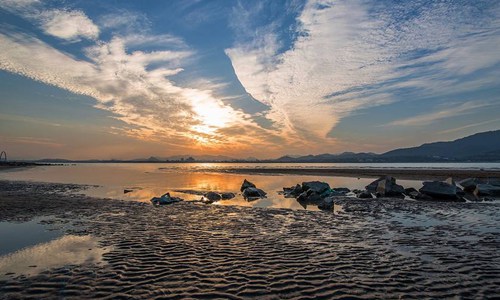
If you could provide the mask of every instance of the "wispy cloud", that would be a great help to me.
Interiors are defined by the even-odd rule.
[[[420,115],[408,118],[397,120],[389,123],[384,126],[419,126],[428,125],[440,120],[447,118],[460,116],[466,114],[470,114],[476,109],[484,107],[489,104],[471,102],[467,102],[460,105],[456,106],[452,103],[442,110],[437,112],[427,113]]]
[[[159,35],[145,34],[122,35],[113,37],[110,41],[98,41],[92,46],[82,49],[86,57],[80,59],[55,48],[36,37],[21,33],[0,33],[0,69],[18,74],[80,94],[89,96],[97,100],[96,107],[111,112],[113,116],[129,125],[120,129],[116,128],[112,131],[138,138],[157,141],[168,145],[169,149],[204,148],[226,147],[228,149],[247,149],[253,146],[267,144],[274,134],[261,128],[251,120],[250,116],[225,104],[214,92],[221,86],[206,79],[198,88],[183,87],[175,83],[171,77],[183,72],[183,64],[196,54],[180,38],[166,34]],[[224,136],[223,131],[231,128],[243,128],[261,133],[249,136]],[[149,46],[154,42],[161,50],[146,51],[136,50],[128,51],[129,47],[139,49]],[[161,40],[170,42],[161,46]]]
[[[481,126],[494,123],[500,123],[500,118],[498,118],[496,119],[491,120],[475,123],[469,124],[464,126],[453,128],[447,130],[439,131],[438,134],[445,134],[462,131],[462,130],[472,128]]]
[[[495,50],[500,41],[499,6],[489,1],[481,1],[477,3],[427,2],[406,2],[402,3],[355,1],[321,1],[309,0],[297,19],[298,31],[290,49],[280,53],[283,35],[267,26],[261,35],[240,40],[231,48],[226,50],[240,82],[253,97],[271,107],[268,117],[308,139],[314,136],[323,139],[340,120],[356,111],[401,100],[396,91],[410,88],[419,89],[420,97],[429,97],[452,92],[461,87],[464,77],[500,63],[500,54]],[[258,31],[248,12],[236,12],[234,17],[238,30],[252,32]],[[485,71],[479,83],[481,87],[498,82],[492,71]],[[443,117],[449,113],[436,114],[431,117],[417,118],[407,121],[409,125]],[[469,91],[475,87],[469,86]]]

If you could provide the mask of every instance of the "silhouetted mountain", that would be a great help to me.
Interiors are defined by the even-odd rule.
[[[496,131],[492,131],[480,133],[452,141],[446,142],[441,142],[429,143],[416,147],[392,150],[381,155],[384,158],[406,160],[410,159],[415,160],[433,160],[437,159],[446,160],[472,160],[476,161],[481,160],[500,160],[500,130]]]
[[[330,154],[310,155],[295,157],[288,155],[279,158],[273,161],[279,162],[324,163],[348,162],[417,162],[474,161],[500,161],[500,130],[485,132],[476,134],[453,141],[429,143],[416,147],[399,149],[393,150],[382,154],[345,152],[340,154]]]

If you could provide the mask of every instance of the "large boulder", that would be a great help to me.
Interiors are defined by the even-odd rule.
[[[305,191],[302,193],[297,197],[297,201],[301,203],[314,204],[319,204],[323,199],[320,194],[312,190],[307,190],[309,191]]]
[[[375,193],[381,197],[404,197],[404,193],[405,191],[403,186],[397,184],[395,178],[390,176],[383,176],[366,186],[366,190],[370,193]]]
[[[309,190],[317,193],[320,194],[324,193],[326,191],[330,190],[330,187],[328,183],[317,181],[311,181],[309,182],[303,182],[302,185],[302,190],[305,191],[309,191]]]
[[[255,187],[247,187],[243,192],[242,194],[244,198],[245,199],[249,201],[267,197],[265,196],[268,194],[262,190]]]
[[[496,186],[491,184],[477,184],[473,194],[479,197],[482,196],[486,196],[499,197],[500,195],[500,186]]]
[[[255,184],[254,184],[250,182],[245,179],[244,178],[244,182],[243,182],[241,187],[240,190],[242,192],[246,189],[250,187],[255,188],[256,188]]]
[[[211,201],[218,201],[222,199],[221,195],[217,193],[211,191],[207,193],[203,196],[207,199]]]
[[[475,191],[477,184],[482,184],[486,183],[483,179],[475,178],[468,178],[458,182],[463,188],[465,192],[467,192],[471,193]]]
[[[431,197],[437,200],[458,200],[457,192],[460,190],[454,185],[450,184],[446,182],[438,181],[428,181],[423,183],[423,187],[419,189],[420,193]]]
[[[296,186],[288,188],[284,187],[283,189],[284,195],[286,198],[295,198],[299,196],[303,191],[301,186],[298,183]]]

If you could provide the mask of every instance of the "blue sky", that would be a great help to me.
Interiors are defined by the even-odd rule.
[[[76,159],[91,158],[128,158],[185,154],[220,154],[238,157],[254,156],[266,158],[289,154],[310,154],[364,151],[378,152],[440,140],[451,140],[478,132],[500,129],[500,3],[495,1],[208,1],[69,1],[0,0],[0,148],[7,150],[13,158],[63,157]]]

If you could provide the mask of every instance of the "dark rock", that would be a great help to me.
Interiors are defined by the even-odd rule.
[[[383,176],[366,186],[366,190],[371,193],[377,193],[381,197],[404,197],[404,192],[405,192],[404,188],[400,185],[396,184],[396,178],[389,176]]]
[[[219,194],[211,191],[207,193],[203,196],[207,199],[211,201],[217,201],[221,199],[222,198],[220,194]]]
[[[434,199],[434,198],[428,195],[420,193],[419,191],[418,193],[415,197],[414,199],[416,200],[425,201],[433,201]]]
[[[475,191],[477,184],[482,184],[487,183],[483,180],[478,178],[468,178],[459,182],[459,183],[463,188],[465,192],[467,192],[471,193]]]
[[[245,179],[244,178],[244,182],[243,182],[241,187],[240,190],[242,192],[246,189],[250,187],[252,188],[256,188],[255,184],[254,184],[250,182]]]
[[[303,192],[302,188],[298,183],[296,186],[288,188],[283,187],[283,191],[286,198],[293,198],[297,197]]]
[[[243,194],[244,199],[249,200],[254,200],[266,197],[267,193],[260,189],[253,187],[247,187],[243,192],[242,196]]]
[[[423,183],[423,187],[419,189],[420,193],[427,195],[435,199],[440,200],[456,200],[458,199],[457,195],[458,189],[457,187],[448,183],[440,181],[428,181]]]
[[[496,186],[491,184],[477,184],[474,193],[477,196],[491,196],[495,197],[500,196],[500,186]]]
[[[360,193],[356,194],[357,198],[366,199],[373,198],[372,194],[366,191],[361,191]]]
[[[221,198],[224,200],[228,200],[234,198],[236,195],[235,194],[230,192],[225,192],[227,193],[221,193]]]
[[[130,189],[124,189],[124,194],[126,194],[134,191]]]
[[[330,197],[326,198],[325,198],[319,203],[318,208],[322,210],[330,211],[333,209],[334,205],[334,199]]]
[[[309,190],[302,193],[297,197],[297,201],[309,204],[319,204],[322,200],[323,199],[320,194],[312,190]]]
[[[304,191],[308,191],[310,190],[317,193],[317,194],[321,194],[326,191],[331,189],[328,183],[316,181],[311,181],[309,182],[303,182],[302,185],[302,190]]]
[[[500,186],[500,178],[490,178],[487,183],[494,186]]]
[[[415,188],[411,187],[410,188],[406,188],[405,190],[405,194],[413,199],[417,199],[416,198],[420,193]]]
[[[165,205],[174,203],[178,202],[183,201],[181,198],[175,197],[171,197],[169,193],[167,193],[159,197],[153,197],[150,201],[155,205]]]

